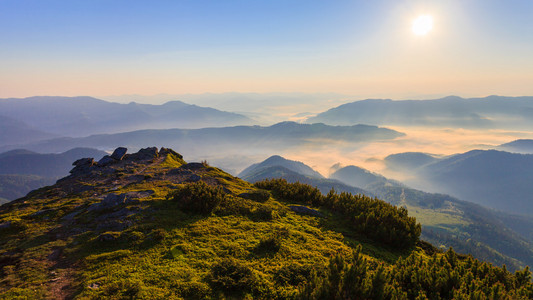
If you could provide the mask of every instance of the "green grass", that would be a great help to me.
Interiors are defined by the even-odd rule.
[[[298,285],[307,281],[313,272],[325,270],[331,258],[340,254],[349,258],[354,248],[362,244],[362,252],[368,260],[390,265],[414,252],[426,255],[419,248],[399,250],[358,234],[350,221],[326,209],[320,209],[326,218],[296,214],[287,207],[293,203],[271,197],[263,203],[238,197],[242,193],[257,190],[253,185],[208,165],[198,173],[207,184],[223,186],[230,193],[212,213],[204,215],[189,213],[180,210],[178,201],[167,199],[166,195],[181,185],[177,182],[156,179],[158,175],[185,164],[182,160],[169,154],[162,162],[148,167],[140,174],[148,176],[138,182],[117,188],[113,193],[153,190],[154,194],[129,207],[137,207],[136,214],[120,221],[131,222],[131,226],[121,231],[98,230],[96,218],[106,212],[88,212],[84,209],[99,200],[93,193],[109,193],[110,189],[89,181],[96,189],[75,195],[65,195],[56,187],[44,188],[32,193],[31,197],[0,212],[0,223],[10,221],[15,225],[0,232],[0,253],[9,253],[10,262],[0,269],[0,298],[55,298],[51,288],[57,278],[65,278],[69,269],[72,273],[66,284],[72,287],[68,296],[80,299],[123,298],[154,299],[205,299],[226,297],[282,299],[293,298],[299,291]],[[224,286],[213,270],[229,260],[245,274],[251,285],[240,294],[230,295],[231,287]],[[443,213],[432,216],[436,225],[461,220]],[[71,224],[61,219],[74,211],[80,211]],[[56,249],[62,249],[61,259],[54,261],[50,257]],[[103,241],[98,237],[105,233],[114,237],[114,241]],[[138,172],[143,166],[135,166],[135,170],[126,168],[120,172]]]

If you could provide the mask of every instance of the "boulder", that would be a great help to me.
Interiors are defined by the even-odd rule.
[[[181,159],[183,159],[183,156],[180,154],[169,148],[166,148],[162,147],[159,152],[160,155],[172,154]]]
[[[324,217],[324,216],[320,211],[303,206],[289,206],[290,209],[295,212],[299,214],[315,216],[320,217]]]
[[[119,233],[101,233],[97,238],[98,241],[103,242],[116,241],[120,235]]]
[[[124,193],[122,194],[110,194],[106,195],[104,199],[101,202],[93,204],[92,205],[88,207],[88,211],[95,211],[111,209],[116,207],[117,206],[126,202],[127,195]]]
[[[159,153],[157,148],[155,147],[151,147],[147,148],[144,148],[135,153],[128,155],[125,157],[129,160],[138,161],[150,160],[159,157]]]
[[[109,155],[105,155],[103,158],[98,161],[98,165],[103,166],[105,166],[113,163],[117,161],[118,160],[116,160],[110,156]]]
[[[191,174],[185,181],[186,182],[196,182],[201,180],[201,177],[200,176],[195,174]]]
[[[127,148],[123,147],[119,147],[114,150],[110,157],[116,160],[120,161],[124,157],[127,152]]]
[[[93,165],[94,163],[94,158],[83,158],[76,160],[72,165],[76,166],[76,167],[80,166]]]
[[[76,174],[89,172],[88,171],[97,163],[95,163],[93,158],[83,158],[76,160],[73,164],[75,167],[69,172],[72,174],[76,173]]]
[[[5,221],[7,222],[0,223],[0,229],[7,229],[11,228],[12,223],[10,222],[12,221]]]

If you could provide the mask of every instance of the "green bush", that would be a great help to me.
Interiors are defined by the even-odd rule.
[[[178,188],[167,195],[167,199],[178,202],[180,208],[184,211],[200,214],[210,214],[221,202],[224,198],[224,194],[223,189],[219,186],[211,186],[202,181],[198,181],[193,183],[189,183],[179,186]]]
[[[228,295],[237,295],[252,292],[257,284],[257,279],[251,268],[231,258],[226,258],[216,264],[211,268],[210,279],[210,283],[213,289],[221,291]]]
[[[351,221],[354,230],[384,244],[401,248],[409,248],[414,246],[419,239],[421,231],[421,225],[417,223],[415,218],[409,217],[406,209],[402,207],[396,207],[384,201],[362,195],[354,195],[344,192],[338,195],[333,189],[326,196],[322,195],[318,189],[306,184],[297,183],[289,183],[284,179],[268,179],[255,183],[255,187],[270,190],[279,197],[288,201],[301,203],[318,207],[324,207],[341,214]]]
[[[272,235],[267,237],[260,240],[259,244],[255,247],[256,252],[261,253],[275,253],[279,251],[281,247],[282,243],[282,238],[278,235]]]
[[[260,202],[264,202],[268,200],[270,197],[270,193],[267,191],[262,189],[258,189],[258,190],[247,191],[247,192],[239,194],[239,198],[240,197],[251,200]]]

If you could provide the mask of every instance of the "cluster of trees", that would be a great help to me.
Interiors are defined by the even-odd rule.
[[[337,194],[333,189],[325,196],[316,188],[298,182],[294,183],[289,183],[284,179],[269,179],[255,183],[255,187],[270,190],[280,198],[317,207],[323,207],[343,215],[353,224],[353,227],[356,231],[382,243],[399,248],[408,248],[414,246],[419,239],[421,231],[421,225],[417,223],[415,218],[409,217],[406,209],[401,207],[399,208],[392,205],[381,200],[361,195],[353,195],[345,192]]]
[[[531,283],[531,273],[528,267],[513,274],[507,271],[506,267],[499,268],[487,263],[481,262],[469,256],[459,256],[451,248],[445,253],[434,253],[430,258],[414,253],[404,259],[399,259],[393,266],[387,266],[364,258],[358,246],[350,259],[340,255],[331,259],[324,276],[313,275],[311,279],[303,286],[299,295],[301,299],[533,299],[533,283]]]

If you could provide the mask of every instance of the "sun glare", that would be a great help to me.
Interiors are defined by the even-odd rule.
[[[421,15],[412,21],[412,31],[415,35],[422,36],[427,34],[432,30],[433,26],[433,17],[429,15]]]

